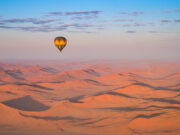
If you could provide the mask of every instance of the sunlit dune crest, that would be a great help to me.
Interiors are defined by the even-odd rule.
[[[112,61],[107,61],[95,62],[97,61],[83,62],[78,62],[63,62],[59,63],[47,62],[47,64],[39,62],[38,64],[33,62],[19,62],[14,63],[8,62],[0,62],[0,134],[5,135],[10,135],[14,134],[23,135],[27,133],[30,135],[39,135],[43,134],[48,135],[107,135],[130,135],[135,134],[152,135],[176,135],[180,134],[180,67],[178,63],[139,62],[142,64],[132,62]]]

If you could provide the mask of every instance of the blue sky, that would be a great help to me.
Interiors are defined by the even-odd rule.
[[[151,59],[180,59],[180,53],[177,52],[180,48],[179,42],[180,42],[180,0],[63,0],[27,0],[29,1],[21,0],[0,0],[0,59],[80,59]],[[62,54],[60,56],[57,49],[53,45],[53,41],[56,36],[64,36],[68,39],[68,43]]]

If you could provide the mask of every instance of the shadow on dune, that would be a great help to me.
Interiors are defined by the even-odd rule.
[[[43,104],[38,101],[37,101],[30,96],[28,95],[20,98],[19,98],[6,101],[2,102],[3,104],[8,106],[14,108],[25,111],[43,111],[49,109],[50,107]]]
[[[13,125],[5,124],[0,124],[0,135],[2,131],[14,131],[18,129],[12,126]],[[5,133],[1,134],[4,135],[4,134]]]
[[[157,110],[162,109],[171,109],[180,110],[180,107],[174,106],[161,106],[151,105],[153,106],[141,107],[143,108],[139,107],[112,107],[98,108],[97,109],[107,110],[118,111],[123,111],[127,112],[136,111],[149,111],[149,109],[153,108],[157,108]]]
[[[82,123],[78,124],[82,126],[83,126],[96,123],[100,121],[105,120],[107,118],[103,118],[93,121]]]
[[[4,72],[15,79],[20,80],[25,80],[22,76],[21,78],[22,72],[18,70],[4,70]]]
[[[121,96],[127,98],[135,98],[135,97],[130,96],[126,94],[114,92],[110,91],[111,92],[99,92],[98,94],[92,95],[94,96],[98,96],[106,94],[111,95],[117,96]],[[85,95],[80,95],[82,96],[78,96],[70,98],[66,98],[65,100],[69,100],[70,102],[77,103],[85,103],[83,101],[79,101],[85,97]]]
[[[147,109],[145,108],[131,107],[108,107],[104,108],[97,108],[100,109],[110,110],[119,111],[123,111],[127,112],[132,111],[144,111]]]
[[[153,134],[162,135],[166,134],[169,135],[177,135],[172,133],[180,130],[178,129],[174,130],[176,129],[171,130],[165,129],[164,130],[150,131],[138,130],[131,128],[128,129],[132,132],[133,135],[155,135]]]
[[[151,108],[164,109],[171,109],[180,110],[180,107],[176,106],[159,106],[151,105],[153,106],[149,106],[145,108]]]
[[[178,92],[180,91],[180,89],[173,89],[166,87],[156,87],[145,83],[139,82],[135,82],[137,83],[133,83],[133,85],[138,85],[150,88],[157,90],[166,90]]]
[[[12,95],[18,95],[16,93],[9,91],[0,91],[0,93],[4,93]]]
[[[43,116],[29,115],[24,114],[20,112],[19,113],[20,115],[24,117],[28,117],[36,119],[39,119],[53,121],[63,120],[76,121],[85,121],[90,119],[80,118],[69,116],[62,117],[56,116]]]
[[[25,85],[33,87],[42,89],[47,90],[54,90],[51,88],[49,88],[41,86],[36,84],[32,84],[22,83],[14,83],[17,85]]]
[[[176,135],[178,134],[173,134],[176,132],[180,130],[180,129],[173,129],[171,130],[165,129],[153,131],[150,131],[138,130],[131,128],[128,129],[132,132],[133,135],[135,134],[136,135],[136,134],[139,135],[148,135],[146,134],[151,135],[155,135],[153,134],[162,135],[166,134],[169,135]]]
[[[0,85],[5,85],[10,84],[21,85],[28,86],[41,89],[46,90],[54,90],[54,89],[42,86],[36,84],[32,84],[24,83],[16,82],[14,83],[0,83]],[[40,83],[40,82],[39,81],[39,83]]]
[[[142,114],[140,114],[134,117],[133,119],[140,118],[144,118],[148,119],[159,116],[165,114],[165,112],[160,112],[162,113],[156,113],[148,115]]]
[[[173,97],[175,98],[180,96],[180,93],[175,96]]]
[[[126,94],[114,92],[106,92],[108,93],[104,93],[107,94],[112,95],[125,97],[128,98],[136,98],[131,96],[130,96]]]
[[[153,78],[140,76],[136,74],[130,72],[129,75],[132,77],[143,79],[150,80],[162,80],[166,79],[170,77],[172,77],[176,75],[179,75],[179,73],[173,73],[169,75],[167,75],[163,77],[157,78]]]
[[[91,69],[87,69],[82,71],[84,71],[85,72],[96,76],[100,76],[102,75],[97,72]]]
[[[93,94],[93,96],[99,96],[104,94],[108,94],[108,92],[113,92],[113,93],[116,93],[116,92],[113,92],[113,90],[122,89],[122,88],[125,88],[131,85],[123,86],[117,88],[113,88],[114,89],[108,90],[108,91],[97,92],[99,93]],[[125,95],[128,96],[128,95],[124,94],[124,97],[125,97]],[[110,85],[107,85],[110,86]],[[119,96],[120,96],[120,95]],[[122,96],[122,95],[121,95]],[[130,96],[129,97],[130,97]]]
[[[168,87],[176,87],[180,86],[180,83],[176,84]]]
[[[44,72],[52,73],[53,74],[57,73],[59,72],[55,69],[50,67],[46,67],[39,69]]]
[[[91,84],[99,86],[109,86],[104,84],[103,84],[97,81],[90,79],[85,79],[82,81],[84,81]]]
[[[84,98],[84,95],[80,96],[78,96],[66,99],[73,103],[85,103],[83,101],[79,101],[79,100]]]
[[[169,99],[161,98],[143,98],[144,100],[148,100],[161,102],[173,104],[180,104],[180,102],[176,100]]]

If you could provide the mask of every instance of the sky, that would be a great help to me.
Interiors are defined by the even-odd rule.
[[[118,59],[143,60],[147,59],[154,60],[180,60],[180,54],[180,0],[27,0],[0,0],[0,60],[17,59],[24,60],[28,59],[49,60],[53,59],[57,60],[76,59]],[[58,36],[62,36],[66,37],[68,43],[61,53],[58,50],[54,45],[54,38]]]

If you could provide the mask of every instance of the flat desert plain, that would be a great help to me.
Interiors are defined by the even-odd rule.
[[[100,61],[95,61],[0,61],[0,135],[180,135],[180,64],[177,62],[139,61],[130,61],[106,60]]]

